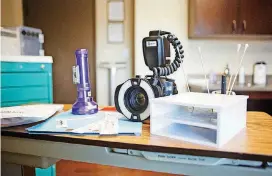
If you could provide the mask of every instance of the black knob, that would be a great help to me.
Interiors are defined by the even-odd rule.
[[[136,75],[136,78],[140,79],[142,77],[140,75]]]

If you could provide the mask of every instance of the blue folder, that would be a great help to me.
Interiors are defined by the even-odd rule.
[[[104,119],[106,111],[99,111],[98,113],[91,115],[74,115],[72,114],[70,109],[70,111],[64,112],[52,117],[48,119],[44,122],[26,129],[28,130],[27,131],[32,134],[63,134],[84,135],[97,135],[100,133],[91,131],[93,132],[88,131],[88,127],[87,125]],[[130,121],[124,117],[120,117],[118,120],[118,135],[135,135],[137,136],[141,135],[142,131],[142,123],[140,122],[134,122]],[[59,121],[60,120],[65,120],[67,123],[67,128],[61,128],[57,126],[57,121]],[[84,129],[85,127],[88,132],[80,133],[75,133],[70,131],[74,130],[79,128]],[[121,115],[120,113],[119,116]]]

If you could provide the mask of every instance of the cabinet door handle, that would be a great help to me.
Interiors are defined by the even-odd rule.
[[[232,23],[232,33],[236,33],[237,27],[237,25],[236,20],[233,20]]]
[[[243,32],[245,33],[246,32],[247,24],[246,20],[243,20]]]

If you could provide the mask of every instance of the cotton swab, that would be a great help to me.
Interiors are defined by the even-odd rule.
[[[233,75],[231,74],[230,78],[228,83],[227,92],[226,94],[230,93],[229,92],[232,79]],[[237,57],[236,55],[238,61],[239,58],[239,56],[241,45],[241,44],[237,44]]]
[[[236,73],[233,81],[231,87],[229,91],[229,95],[231,91],[232,92],[233,87],[236,80],[238,74],[242,65],[244,57],[248,47],[250,46],[247,44],[245,44],[245,48],[243,52],[243,55],[242,55],[238,69]]]
[[[182,63],[180,64],[183,72],[184,77],[186,84],[186,85],[188,92],[191,92],[190,89],[188,81],[188,77],[186,73],[185,74],[185,70]],[[179,58],[181,58],[180,52],[178,52]]]
[[[201,49],[202,48],[198,47],[198,52],[199,50],[200,57],[202,68],[205,78],[207,88],[208,94],[210,93],[209,88],[209,81],[208,81],[204,67],[203,57],[202,54]]]
[[[187,76],[184,69],[183,64],[181,64],[181,66],[183,73],[186,84],[186,86],[189,93],[190,91],[190,89]]]

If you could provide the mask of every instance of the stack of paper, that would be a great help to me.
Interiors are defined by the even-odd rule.
[[[117,112],[101,111],[95,114],[91,115],[72,115],[71,110],[66,112],[61,113],[53,117],[42,123],[27,129],[29,133],[48,134],[66,134],[83,135],[87,134],[102,135],[141,135],[142,129],[142,122],[133,122],[128,120],[121,114]]]
[[[33,105],[17,106],[0,108],[1,118],[1,127],[8,127],[26,124],[42,121],[47,119],[53,115],[57,112],[62,110],[63,109],[63,105],[44,104],[41,104],[37,105]]]

